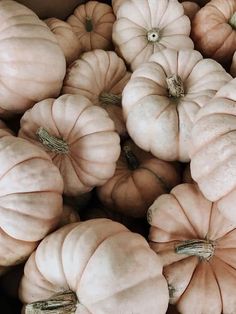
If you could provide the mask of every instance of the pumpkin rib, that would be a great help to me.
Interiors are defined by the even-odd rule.
[[[82,136],[76,139],[72,142],[69,143],[70,147],[71,146],[83,139],[92,135],[91,134],[90,132],[89,134],[85,134]],[[91,133],[93,134],[97,134],[104,133],[104,130],[100,131],[98,131]],[[81,158],[81,159],[85,160],[89,160],[87,159]],[[106,130],[106,132],[109,131],[113,131],[111,130]],[[104,161],[101,162],[104,163]],[[100,162],[99,160],[98,162]]]
[[[216,283],[218,287],[220,297],[221,305],[221,309],[223,309],[223,300],[222,293],[220,287],[219,281],[217,277],[213,267],[212,266],[211,262],[209,262],[210,268],[212,271],[212,273],[215,279]]]
[[[159,175],[155,173],[148,168],[146,167],[141,166],[140,168],[139,166],[139,169],[143,169],[151,173],[157,180],[166,192],[168,192],[172,189],[170,188],[172,187],[168,186],[167,182],[166,182],[161,178],[163,177],[157,176]],[[142,190],[141,191],[142,193]]]

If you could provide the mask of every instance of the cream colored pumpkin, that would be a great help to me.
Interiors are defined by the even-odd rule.
[[[124,62],[114,51],[106,51],[99,49],[98,49],[85,53],[68,68],[63,85],[62,93],[81,94],[89,98],[93,105],[98,105],[105,109],[115,124],[116,131],[122,136],[126,135],[126,129],[122,111],[121,100],[122,91],[130,78],[130,74],[127,70]]]
[[[50,98],[38,103],[24,114],[21,120],[21,127],[18,135],[28,140],[44,149],[51,157],[55,165],[60,169],[64,182],[64,193],[67,195],[78,195],[90,191],[93,187],[98,186],[103,184],[114,174],[116,163],[120,153],[120,139],[114,128],[114,123],[109,117],[105,110],[97,106],[93,106],[89,99],[81,95],[63,95],[56,99]]]
[[[115,14],[116,16],[117,11],[122,3],[123,3],[127,0],[112,0],[112,7]]]
[[[129,65],[131,65],[131,69],[134,70],[141,64],[147,61],[152,54],[160,51],[165,48],[182,49],[189,48],[193,48],[192,40],[189,38],[190,30],[190,22],[188,17],[184,13],[183,6],[176,0],[128,0],[121,3],[117,12],[117,19],[114,24],[112,37],[115,45],[117,46],[119,52]]]
[[[190,136],[195,117],[200,108],[207,104],[217,91],[232,78],[223,68],[220,64],[213,60],[209,59],[204,59],[198,51],[188,49],[177,51],[170,49],[165,49],[153,55],[148,62],[140,66],[132,75],[130,80],[125,87],[123,91],[122,100],[123,111],[127,129],[130,136],[139,147],[146,151],[150,151],[155,156],[164,160],[178,160],[186,163],[190,160],[188,151],[190,143]]]

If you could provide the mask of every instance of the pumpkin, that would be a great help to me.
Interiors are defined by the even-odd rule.
[[[95,105],[101,106],[103,108],[107,111],[110,117],[114,122],[116,131],[122,136],[126,136],[126,129],[122,111],[121,100],[121,95],[124,87],[130,78],[130,74],[127,70],[124,62],[114,51],[105,51],[98,49],[85,53],[68,68],[63,85],[62,93],[81,94],[89,98],[91,102]]]
[[[198,184],[200,189],[206,198],[213,202],[217,201],[219,209],[229,219],[236,222],[236,212],[235,208],[236,196],[236,169],[235,165],[236,115],[236,79],[232,79],[229,83],[222,87],[208,105],[201,109],[197,115],[195,123],[192,131],[190,151],[191,161],[190,165],[192,177]]]
[[[236,0],[212,0],[202,8],[198,12],[195,16],[192,23],[192,29],[191,36],[195,44],[195,48],[201,52],[204,56],[212,58],[220,62],[225,64],[231,61],[233,55],[236,49]]]
[[[0,21],[1,25],[0,40],[0,57],[1,67],[0,74],[2,78],[0,85],[0,116],[8,116],[14,113],[21,113],[33,106],[34,103],[48,97],[55,97],[59,94],[65,74],[66,68],[65,58],[60,47],[58,45],[56,39],[45,24],[31,10],[20,4],[14,1],[0,1]]]
[[[0,131],[0,179],[0,188],[1,192],[0,205],[0,268],[4,268],[9,266],[18,264],[25,260],[35,248],[38,241],[42,239],[45,235],[55,227],[59,221],[62,211],[62,198],[63,184],[62,179],[58,170],[52,163],[51,159],[43,150],[23,139],[6,134],[6,131]]]
[[[209,0],[191,0],[189,1],[188,2],[190,2],[195,3],[199,5],[201,7],[202,7],[208,3],[209,2],[211,1]],[[180,4],[181,3],[187,2],[188,1],[184,0],[179,0]]]
[[[153,53],[156,53],[165,48],[181,49],[188,48],[193,48],[192,40],[189,38],[190,30],[190,22],[188,17],[184,13],[183,6],[176,0],[162,0],[158,1],[154,0],[145,1],[141,0],[128,0],[121,3],[117,12],[117,19],[113,27],[113,40],[119,51],[122,56],[131,67],[133,71],[141,64],[147,61]]]
[[[175,165],[158,159],[151,155],[150,153],[143,151],[132,142],[129,140],[123,143],[120,157],[117,163],[116,170],[114,176],[110,179],[102,186],[97,188],[97,194],[104,206],[128,216],[135,217],[145,217],[148,208],[159,195],[169,192],[174,186],[180,183],[180,176]]]
[[[141,65],[132,75],[130,80],[124,88],[122,98],[122,106],[127,129],[130,136],[139,147],[146,151],[150,151],[155,156],[161,159],[170,161],[177,160],[184,162],[190,161],[188,149],[191,131],[195,117],[200,108],[207,104],[217,91],[232,78],[223,68],[220,64],[213,60],[209,59],[203,59],[202,55],[197,51],[188,49],[177,51],[170,49],[165,49],[153,55],[148,62]]]
[[[22,313],[34,313],[38,308],[43,313],[47,313],[47,307],[56,302],[56,313],[81,313],[109,314],[113,312],[120,313],[157,313],[162,314],[166,313],[168,302],[168,290],[166,282],[162,274],[162,266],[158,257],[150,248],[146,240],[140,235],[131,232],[123,225],[108,219],[94,219],[83,222],[67,225],[53,233],[44,239],[26,263],[19,291],[20,298],[26,305],[26,310]],[[45,298],[50,300],[44,302]]]
[[[116,15],[118,9],[122,3],[126,1],[127,0],[112,0],[111,4],[112,4],[113,11],[115,14]]]
[[[236,77],[236,51],[233,56],[232,62],[230,70],[231,75],[234,77]]]
[[[21,120],[21,127],[18,135],[28,140],[44,149],[51,157],[55,165],[59,168],[64,181],[64,194],[75,196],[90,191],[95,186],[104,184],[114,173],[117,159],[120,153],[120,139],[118,135],[114,130],[114,123],[109,117],[105,110],[97,106],[93,106],[89,99],[81,95],[63,95],[56,99],[50,98],[38,103],[24,114]]]
[[[83,51],[89,51],[95,49],[104,49],[104,50],[112,48],[112,30],[113,24],[115,20],[115,16],[110,5],[96,1],[88,1],[87,3],[81,4],[74,10],[73,14],[68,17],[67,21],[72,27],[72,28],[80,42]]]
[[[151,226],[149,236],[151,248],[160,256],[164,266],[163,273],[168,282],[170,298],[170,303],[177,304],[178,311],[183,314],[192,313],[206,313],[211,314],[232,313],[236,313],[236,280],[235,271],[236,261],[235,256],[236,244],[236,226],[222,215],[217,207],[217,203],[213,203],[207,200],[202,194],[197,186],[193,184],[183,184],[174,188],[170,194],[162,195],[153,203],[149,210],[148,215]]]
[[[200,10],[200,6],[197,3],[189,1],[184,1],[182,4],[184,8],[184,14],[188,16],[190,20],[191,21],[192,21],[197,12]]]
[[[81,52],[81,49],[79,41],[77,37],[73,31],[71,26],[67,23],[59,19],[55,18],[49,18],[45,20],[44,21],[56,37],[57,41],[63,52],[66,60],[67,66],[78,58]]]

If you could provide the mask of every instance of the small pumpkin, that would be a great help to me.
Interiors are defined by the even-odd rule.
[[[236,122],[236,78],[221,88],[212,100],[203,108],[198,112],[192,131],[190,151],[191,161],[190,165],[192,177],[198,184],[200,189],[206,198],[214,202],[218,201],[218,207],[227,218],[236,222],[236,212],[235,208],[236,198],[236,173],[235,160]]]
[[[22,302],[26,304],[26,309],[21,313],[33,313],[37,307],[41,313],[47,313],[48,307],[56,301],[56,307],[57,313],[74,313],[109,314],[113,312],[120,313],[139,313],[162,314],[166,313],[168,302],[168,291],[166,282],[162,274],[162,266],[158,257],[150,248],[146,240],[140,235],[131,232],[123,225],[108,219],[93,219],[85,222],[81,222],[65,226],[45,238],[28,260],[25,266],[24,273],[19,290],[19,295]]]
[[[204,56],[212,58],[224,64],[231,61],[233,55],[236,49],[236,0],[212,0],[202,8],[198,12],[195,16],[192,23],[192,27],[191,36],[195,44],[195,48],[201,52]]]
[[[211,314],[232,313],[236,313],[236,279],[235,272],[236,262],[235,258],[236,246],[236,225],[225,218],[220,212],[216,204],[209,201],[204,197],[197,186],[193,184],[183,184],[174,188],[170,194],[162,195],[153,203],[149,210],[148,215],[151,226],[149,236],[151,248],[160,256],[164,266],[163,273],[168,282],[170,297],[170,303],[176,304],[179,312],[184,314],[193,313],[206,313]]]
[[[189,36],[190,32],[190,22],[188,17],[184,13],[183,6],[176,0],[147,1],[139,0],[128,0],[121,3],[117,12],[117,19],[113,27],[113,33],[112,35],[114,43],[118,48],[119,52],[125,60],[131,67],[133,71],[141,64],[147,61],[151,55],[160,51],[165,48],[181,49],[188,48],[193,48],[193,43]]]
[[[190,20],[191,21],[192,21],[197,12],[200,10],[200,6],[197,3],[189,1],[186,1],[182,2],[182,4],[184,8],[184,14],[188,16]]]
[[[152,55],[147,63],[142,64],[132,75],[130,80],[124,88],[122,98],[122,106],[127,129],[130,136],[137,145],[145,151],[149,151],[158,158],[169,161],[178,160],[187,163],[190,159],[188,150],[190,143],[190,136],[195,117],[200,108],[207,104],[217,91],[232,78],[219,63],[211,59],[204,59],[198,51],[189,49],[177,51],[172,49],[165,49]]]
[[[40,20],[35,13],[26,7],[14,1],[7,0],[5,1],[0,1],[0,21],[1,27],[0,38],[0,58],[1,66],[0,73],[1,77],[0,90],[0,116],[8,116],[14,113],[21,113],[33,106],[34,103],[48,97],[57,97],[61,88],[66,69],[66,64],[64,55],[55,38],[43,21]]]
[[[232,62],[230,70],[231,75],[234,77],[236,77],[236,51],[233,56]]]
[[[114,122],[116,131],[122,136],[126,136],[126,129],[122,111],[121,100],[122,91],[130,78],[130,74],[127,70],[124,62],[114,51],[106,51],[99,49],[98,49],[85,53],[68,68],[63,85],[62,92],[68,94],[81,94],[89,98],[93,105],[98,105],[105,109],[108,113],[110,117]]]
[[[127,140],[122,145],[122,149],[121,154],[117,162],[116,170],[114,176],[107,181],[103,186],[97,188],[97,194],[103,205],[122,214],[133,217],[145,217],[148,208],[159,195],[169,192],[174,186],[180,183],[180,175],[175,165],[158,159],[149,153],[142,150],[131,141]]]
[[[112,30],[113,24],[115,20],[115,16],[110,5],[96,1],[88,1],[87,3],[81,4],[75,9],[73,14],[68,17],[67,22],[71,25],[73,30],[78,38],[83,51],[89,51],[95,49],[101,49],[108,50],[112,48]]]
[[[109,117],[105,110],[97,106],[93,106],[89,99],[81,95],[71,95],[63,95],[56,99],[53,98],[47,99],[38,103],[24,114],[21,120],[21,127],[19,131],[19,136],[28,140],[44,149],[49,154],[53,161],[60,171],[64,181],[64,194],[74,196],[90,191],[95,186],[104,184],[114,173],[117,159],[120,153],[120,139],[114,128],[114,123]]]
[[[68,66],[70,64],[78,58],[81,53],[81,49],[79,41],[76,36],[72,29],[72,27],[66,22],[56,18],[51,17],[45,20],[44,21],[56,37],[57,41],[63,52]]]

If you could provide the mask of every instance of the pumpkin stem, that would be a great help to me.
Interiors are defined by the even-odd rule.
[[[102,92],[99,97],[99,101],[106,104],[111,104],[120,106],[121,105],[121,101],[122,97],[121,95],[118,95],[111,93]]]
[[[147,38],[149,42],[154,43],[158,41],[159,41],[160,37],[160,29],[156,28],[154,28],[150,30],[147,33]]]
[[[124,145],[122,149],[125,155],[126,160],[128,165],[128,167],[130,170],[134,170],[138,168],[139,166],[139,162],[137,158],[131,149],[128,145]]]
[[[183,254],[191,256],[197,256],[201,259],[204,260],[208,260],[213,256],[214,252],[214,244],[212,241],[208,240],[200,240],[196,239],[198,240],[189,240],[183,241],[179,244],[175,246],[175,252],[178,254]]]
[[[85,23],[85,28],[87,32],[92,32],[93,30],[93,23],[91,18],[87,17]]]
[[[184,96],[184,86],[182,81],[180,77],[176,74],[172,74],[172,75],[166,78],[167,85],[169,93],[169,97],[175,98],[179,98]]]
[[[229,24],[233,27],[231,28],[236,29],[236,12],[234,12],[234,13],[231,18],[230,17]]]
[[[56,152],[61,154],[65,154],[69,152],[69,145],[62,139],[60,139],[51,135],[50,135],[48,131],[42,127],[40,127],[37,131],[36,133],[40,141],[44,145],[51,151]]]
[[[45,300],[39,301],[34,302],[26,305],[25,310],[25,314],[72,314],[76,312],[76,308],[77,304],[78,301],[76,296],[75,293],[69,290],[70,291],[66,291],[58,293],[54,295],[50,298]]]

